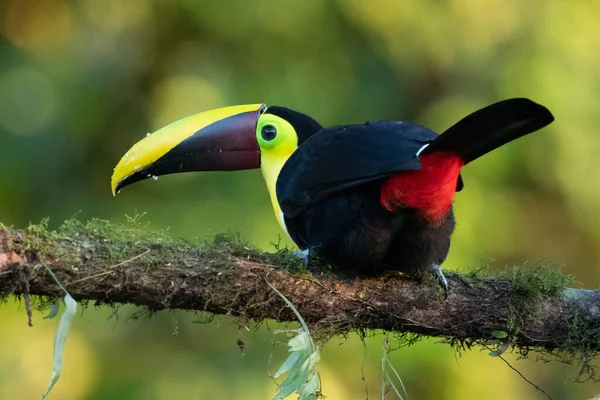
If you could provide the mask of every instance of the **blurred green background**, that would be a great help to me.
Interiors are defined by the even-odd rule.
[[[123,223],[125,214],[147,211],[152,228],[166,228],[183,237],[204,236],[226,229],[236,230],[266,250],[281,236],[259,171],[175,175],[142,182],[113,199],[108,185],[113,168],[130,145],[165,124],[194,113],[221,106],[260,102],[287,106],[313,116],[323,124],[358,123],[375,119],[397,119],[418,122],[440,131],[477,108],[508,97],[524,96],[548,106],[558,120],[548,128],[505,147],[470,165],[462,172],[467,189],[456,196],[457,229],[445,268],[466,270],[488,264],[499,268],[542,258],[556,262],[588,289],[600,284],[600,164],[597,160],[600,149],[600,54],[598,50],[600,1],[487,0],[355,1],[241,1],[1,0],[0,9],[0,221],[19,228],[50,215],[52,227],[77,213],[80,219],[97,217]],[[286,336],[273,334],[274,322],[246,330],[225,317],[206,324],[193,323],[199,317],[183,312],[163,312],[151,319],[129,320],[137,309],[123,306],[115,316],[110,308],[89,308],[76,320],[66,348],[64,374],[49,399],[268,399],[276,387],[268,375],[270,354],[274,354],[272,373],[287,353],[284,347],[272,345]],[[445,345],[431,339],[393,353],[391,359],[404,380],[410,399],[534,399],[543,397],[488,351],[473,350],[459,357]],[[35,313],[33,329],[27,327],[23,305],[14,301],[0,307],[0,399],[37,399],[49,380],[55,320],[45,320]],[[378,333],[363,344],[355,337],[333,340],[324,348],[320,365],[325,395],[334,400],[379,398],[381,346],[384,336]],[[600,391],[599,384],[573,384],[577,370],[567,365],[519,361],[511,354],[509,361],[556,399],[585,399]],[[235,343],[239,337],[247,341],[247,353],[243,356]]]

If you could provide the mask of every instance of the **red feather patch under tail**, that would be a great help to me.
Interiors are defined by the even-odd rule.
[[[385,181],[382,186],[380,196],[380,204],[390,212],[400,208],[412,208],[421,210],[426,218],[432,221],[437,221],[444,217],[450,210],[456,190],[457,180],[464,162],[460,157],[443,151],[424,155],[419,158],[423,169],[417,170],[403,171]]]

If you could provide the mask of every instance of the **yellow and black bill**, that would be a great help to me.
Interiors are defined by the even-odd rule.
[[[128,185],[149,178],[174,173],[196,171],[220,171],[260,168],[260,152],[255,132],[258,119],[267,107],[263,104],[254,104],[220,108],[196,114],[173,123],[149,135],[132,146],[119,162],[112,175],[111,186],[113,194]]]

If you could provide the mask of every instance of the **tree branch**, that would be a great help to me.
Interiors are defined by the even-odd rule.
[[[262,253],[229,236],[218,235],[212,243],[190,243],[164,232],[152,232],[136,223],[123,227],[96,220],[86,223],[68,221],[56,231],[49,231],[44,223],[19,231],[0,227],[0,296],[28,294],[55,297],[63,295],[41,263],[47,263],[72,296],[78,300],[94,300],[104,303],[130,303],[156,310],[168,308],[206,311],[217,314],[230,314],[260,321],[270,318],[282,321],[295,321],[294,315],[265,283],[270,282],[291,301],[306,321],[314,326],[333,328],[333,334],[356,329],[373,329],[444,337],[464,344],[481,343],[492,345],[503,342],[524,348],[535,347],[553,351],[558,350],[587,359],[600,349],[600,291],[564,288],[569,280],[550,268],[539,268],[533,271],[511,269],[494,278],[475,273],[467,274],[448,273],[449,295],[443,300],[434,283],[388,277],[373,279],[338,280],[327,274],[297,272],[303,266],[287,251],[270,254]]]

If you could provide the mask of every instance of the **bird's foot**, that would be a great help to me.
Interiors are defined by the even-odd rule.
[[[307,248],[306,250],[300,251],[293,251],[292,253],[303,261],[305,265],[307,265],[309,260],[309,251]]]
[[[439,285],[441,286],[444,291],[445,298],[446,296],[447,298],[448,290],[448,284],[447,280],[439,266],[435,264],[433,264],[430,268],[433,273],[436,277]]]

